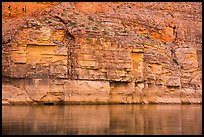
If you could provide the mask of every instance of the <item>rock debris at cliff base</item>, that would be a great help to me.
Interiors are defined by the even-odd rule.
[[[2,2],[2,105],[19,104],[112,104],[116,103],[129,104],[161,103],[198,104],[202,104],[202,24],[201,20],[202,14],[202,2],[90,2],[17,2]]]

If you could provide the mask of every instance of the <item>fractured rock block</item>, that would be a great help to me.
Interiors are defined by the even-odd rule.
[[[177,48],[175,54],[176,52],[176,57],[178,58],[178,62],[182,67],[182,69],[186,70],[190,70],[196,68],[198,68],[197,53],[195,49],[193,48]]]
[[[181,82],[179,76],[177,77],[170,76],[166,76],[167,81],[166,81],[165,85],[168,86],[176,86],[180,87],[181,86]]]
[[[69,103],[70,102],[80,102],[78,103],[87,102],[96,102],[107,103],[109,98],[110,87],[109,86],[109,82],[103,81],[95,81],[77,80],[69,80],[71,81],[67,81],[64,86],[65,91],[64,96],[65,94],[65,102]]]
[[[41,98],[38,102],[43,102],[45,104],[49,104],[50,103],[55,104],[53,103],[59,104],[63,103],[63,99],[64,95],[63,97],[63,92],[47,92],[47,94],[42,97]]]
[[[131,103],[132,101],[133,94],[135,90],[135,84],[132,82],[128,83],[130,82],[125,82],[113,81],[115,82],[111,82],[110,85],[110,95],[109,102],[112,103],[129,103],[127,102]]]
[[[21,51],[23,52],[17,51],[13,52],[15,51],[11,52],[11,60],[15,63],[26,63],[27,59],[26,56],[26,52]]]
[[[27,92],[26,94],[26,91],[23,90],[12,85],[4,84],[2,84],[2,104],[11,104],[15,103],[13,104],[18,103],[16,104],[20,103],[24,104],[28,103],[28,104],[32,102],[32,101],[29,96]]]

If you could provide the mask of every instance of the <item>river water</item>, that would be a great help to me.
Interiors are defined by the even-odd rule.
[[[63,106],[2,106],[2,134],[5,135],[90,135],[88,134],[95,135],[133,135],[131,134],[140,135],[152,135],[157,134],[161,135],[172,134],[184,135],[191,134],[202,135],[202,105],[65,105]]]

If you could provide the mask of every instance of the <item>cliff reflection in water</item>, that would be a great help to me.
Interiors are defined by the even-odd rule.
[[[183,134],[202,134],[202,105],[68,105],[66,106],[2,106],[2,130],[3,134],[43,134],[47,135],[52,134],[116,134]]]

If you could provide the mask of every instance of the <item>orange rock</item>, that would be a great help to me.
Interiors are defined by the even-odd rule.
[[[28,93],[30,98],[36,101],[53,102],[58,101],[58,99],[69,102],[91,102],[95,103],[100,102],[106,103],[110,102],[121,103],[181,103],[189,94],[193,103],[198,102],[202,102],[201,87],[201,70],[202,62],[201,58],[202,48],[202,20],[202,3],[157,3],[142,2],[138,3],[126,2],[82,2],[54,3],[30,2],[26,3],[22,2],[4,2],[2,5],[2,60],[2,72],[3,76],[13,80],[13,82],[2,83],[10,85],[4,89],[11,88],[10,93],[13,93],[12,86],[17,85]],[[5,104],[9,98],[2,97]],[[183,97],[179,98],[181,92]]]
[[[45,11],[43,12],[48,12],[51,7],[55,5],[59,4],[59,2],[49,2],[45,3],[39,2],[2,2],[2,17],[3,19],[14,18],[19,18],[25,16],[31,16],[35,15],[33,16],[39,15],[39,13]]]
[[[156,39],[157,39],[163,42],[173,42],[175,37],[174,35],[174,31],[173,28],[168,26],[169,27],[166,27],[163,31],[159,32],[152,33],[154,34],[149,37]]]

